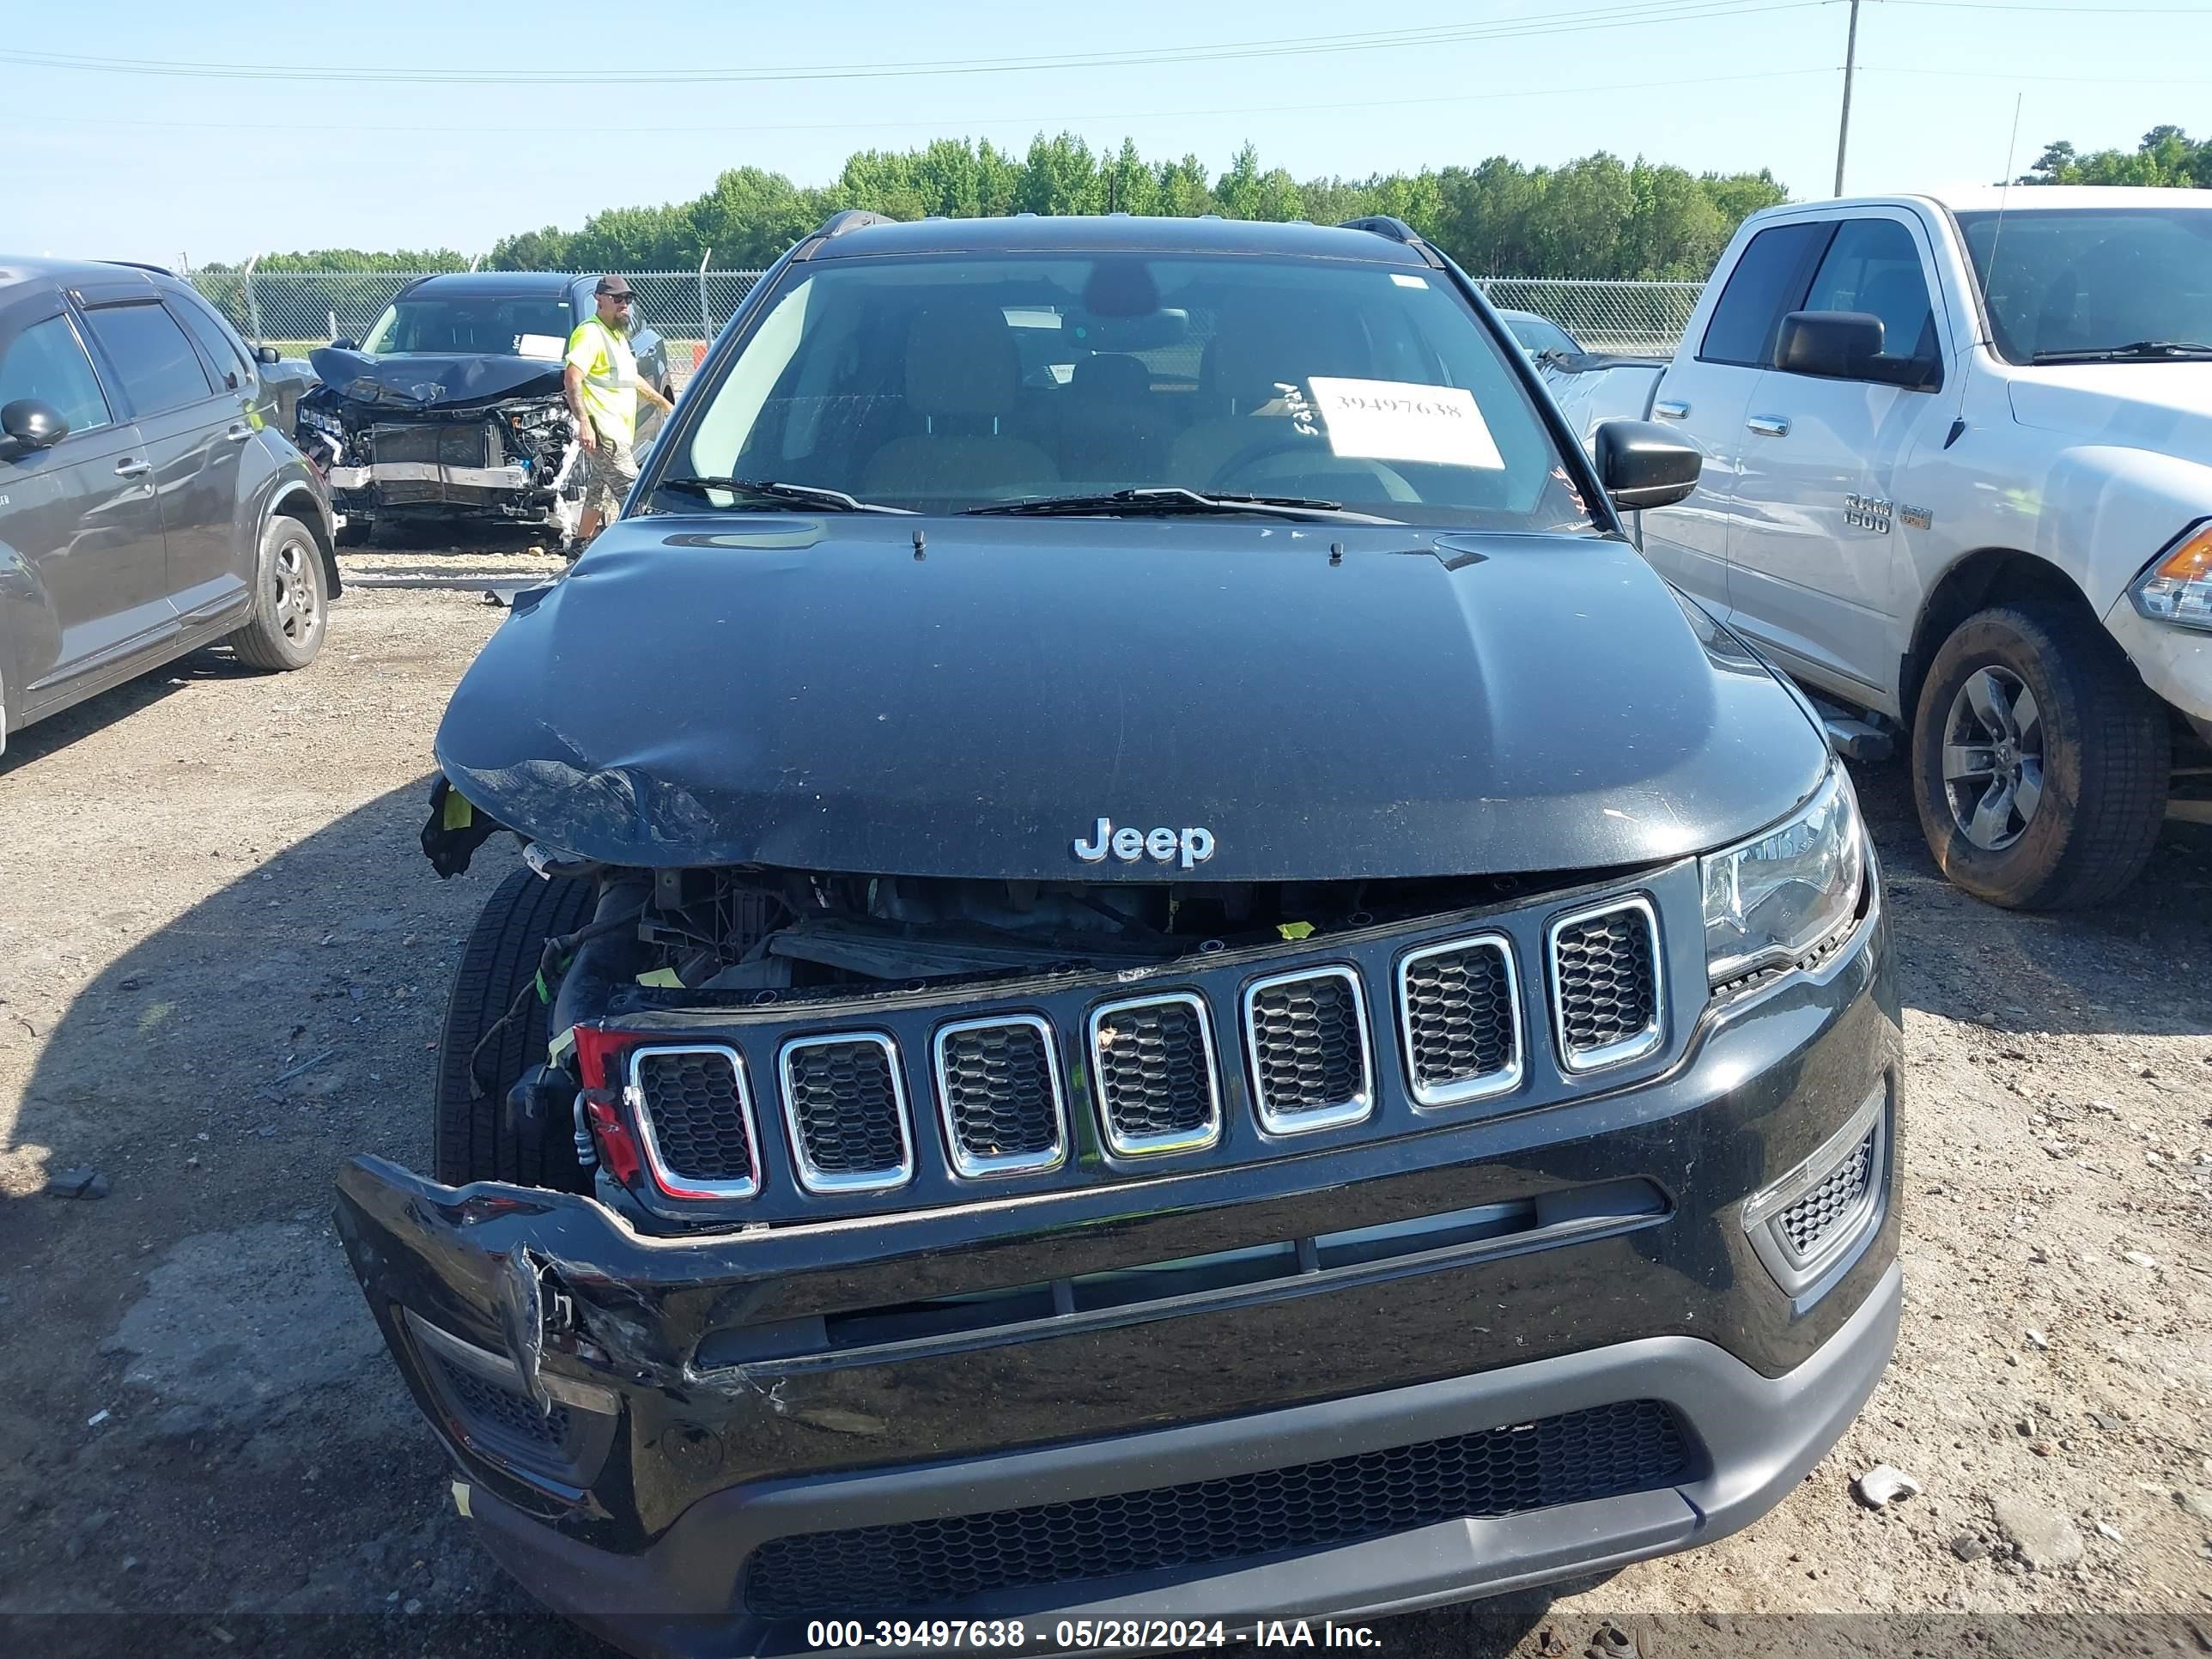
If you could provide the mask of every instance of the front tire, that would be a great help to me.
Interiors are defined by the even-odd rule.
[[[358,548],[368,545],[373,536],[374,520],[349,516],[347,522],[335,531],[333,538],[335,545],[340,548]]]
[[[451,990],[437,1060],[434,1164],[438,1181],[451,1186],[483,1179],[575,1192],[589,1189],[570,1138],[556,1134],[535,1148],[512,1134],[504,1097],[526,1069],[546,1058],[550,1007],[537,995],[534,981],[547,939],[574,933],[591,921],[597,906],[597,883],[579,878],[544,879],[525,866],[505,877],[488,900],[468,940]],[[475,1050],[527,989],[521,1012],[500,1029],[472,1074]]]
[[[305,668],[319,653],[325,627],[327,597],[321,550],[310,530],[295,518],[274,516],[263,532],[257,561],[253,606],[249,623],[228,637],[236,659],[252,667],[270,672]]]
[[[1915,799],[1924,835],[1939,866],[1960,887],[1990,903],[2014,909],[2063,909],[2099,903],[2122,891],[2140,875],[2160,831],[2171,769],[2170,732],[2161,709],[2116,644],[2094,622],[2058,605],[2027,602],[1989,608],[1964,621],[1937,652],[1923,687],[1914,724],[1912,763]]]

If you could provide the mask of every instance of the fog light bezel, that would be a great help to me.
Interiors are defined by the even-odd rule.
[[[1794,1298],[1807,1297],[1876,1229],[1887,1204],[1893,1096],[1893,1081],[1887,1074],[1841,1126],[1788,1173],[1753,1195],[1742,1206],[1742,1223],[1755,1254],[1782,1289]],[[1797,1251],[1781,1224],[1782,1214],[1848,1159],[1871,1132],[1873,1137],[1866,1188],[1809,1253]]]

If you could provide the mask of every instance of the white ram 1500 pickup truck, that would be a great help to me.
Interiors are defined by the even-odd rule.
[[[2139,874],[2166,815],[2212,822],[2212,191],[2039,187],[1956,197],[1851,199],[1775,208],[1747,218],[1724,253],[1671,361],[1545,356],[1553,394],[1584,438],[1602,421],[1630,415],[1673,424],[1705,451],[1700,487],[1680,506],[1640,514],[1648,560],[1827,703],[1840,748],[1870,758],[1905,735],[1921,823],[1941,866],[1966,890],[2002,906],[2061,908],[2107,898]]]

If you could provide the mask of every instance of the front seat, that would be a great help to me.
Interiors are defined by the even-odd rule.
[[[1077,361],[1067,388],[1063,412],[1061,453],[1066,476],[1090,483],[1118,485],[1146,485],[1155,481],[1166,449],[1167,427],[1152,390],[1151,372],[1141,359],[1127,354],[1098,354]]]
[[[1020,367],[1015,342],[1000,308],[981,300],[959,300],[918,307],[909,321],[904,357],[905,418],[921,428],[890,440],[873,454],[864,471],[861,491],[869,497],[943,498],[1018,494],[1057,482],[1059,473],[1049,456],[1036,445],[1003,430],[1017,405]]]

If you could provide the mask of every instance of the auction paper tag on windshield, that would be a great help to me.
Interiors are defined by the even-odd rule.
[[[1316,405],[1322,416],[1332,452],[1340,457],[1417,462],[1503,471],[1504,461],[1468,389],[1382,380],[1316,376],[1309,379]]]
[[[566,343],[557,337],[550,335],[526,333],[517,337],[516,355],[526,359],[555,360],[562,357]]]

